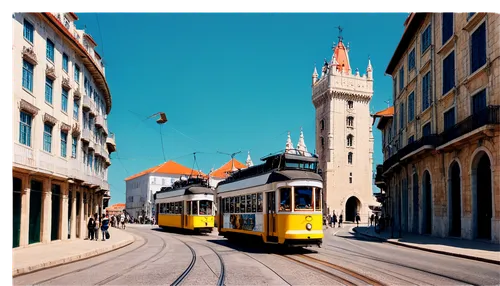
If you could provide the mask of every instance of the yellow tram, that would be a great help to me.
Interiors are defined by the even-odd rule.
[[[176,182],[172,187],[164,187],[154,195],[157,214],[157,218],[158,226],[165,228],[173,228],[189,230],[200,232],[211,232],[214,226],[214,191],[208,187],[207,181],[202,178],[181,178],[181,180]]]
[[[277,244],[293,246],[305,246],[316,245],[320,248],[324,237],[323,230],[322,199],[323,181],[317,169],[318,157],[310,153],[296,150],[287,150],[287,151],[267,156],[261,159],[265,163],[235,172],[228,178],[217,185],[218,216],[218,234],[230,239],[240,236],[261,238],[264,243]]]

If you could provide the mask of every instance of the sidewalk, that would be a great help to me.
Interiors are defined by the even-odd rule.
[[[391,233],[390,229],[377,234],[372,227],[354,227],[353,231],[365,236],[374,237],[385,241],[389,243],[426,251],[448,255],[492,263],[500,265],[500,245],[496,244],[474,240],[469,240],[456,238],[444,238],[408,233],[402,233],[402,238],[391,238]],[[394,235],[396,236],[399,234],[395,230]]]
[[[35,271],[88,258],[109,252],[130,244],[136,239],[130,233],[116,228],[110,227],[109,231],[110,235],[110,239],[105,241],[101,241],[103,233],[99,233],[99,241],[94,241],[79,239],[74,240],[58,241],[47,244],[42,244],[13,249],[13,277]]]

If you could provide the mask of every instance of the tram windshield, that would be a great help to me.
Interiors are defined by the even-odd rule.
[[[285,167],[288,169],[298,169],[305,170],[316,171],[317,162],[311,162],[292,160],[286,160],[285,163]]]
[[[297,211],[308,210],[313,210],[313,188],[311,187],[295,187],[294,192],[295,208],[293,208]]]
[[[289,188],[284,188],[280,189],[280,206],[279,210],[282,211],[291,211],[291,189]]]
[[[199,200],[199,215],[212,215],[212,201],[205,200],[201,200],[200,202]]]

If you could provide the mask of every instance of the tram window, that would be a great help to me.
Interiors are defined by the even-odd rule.
[[[235,213],[235,199],[236,198],[232,197],[230,199],[230,213]]]
[[[178,213],[179,207],[178,202],[175,202],[174,205],[174,214],[178,214],[179,212]]]
[[[250,195],[252,196],[252,204],[251,208],[252,207],[251,211],[255,213],[257,210],[257,195],[255,194]]]
[[[194,215],[198,215],[198,201],[193,201],[192,204],[192,214]]]
[[[165,208],[165,203],[161,203],[160,206],[160,212],[161,214],[165,214],[166,213]]]
[[[240,211],[241,213],[245,213],[246,211],[246,200],[245,196],[240,196]]]
[[[260,193],[258,194],[257,195],[257,212],[262,212],[263,210],[263,195],[264,194]]]
[[[199,215],[211,215],[212,213],[212,203],[211,201],[203,200],[199,202]]]
[[[230,213],[230,198],[225,198],[225,213]]]
[[[322,190],[319,188],[315,188],[315,210],[317,211],[321,211],[322,207]]]
[[[184,204],[184,202],[179,202],[179,214],[183,214]]]
[[[247,195],[246,198],[246,212],[248,213],[252,212],[252,195]]]
[[[187,209],[186,214],[189,215],[191,214],[191,201],[187,201],[187,206],[186,211]]]
[[[235,213],[240,213],[240,198],[239,196],[235,198]]]
[[[291,189],[289,188],[283,188],[281,189],[280,190],[280,211],[291,211],[291,201],[290,203],[291,197]]]
[[[312,197],[312,187],[295,187],[294,195],[295,201],[295,210],[312,210],[312,202],[313,204]]]
[[[167,203],[167,208],[166,212],[167,214],[171,214],[173,209],[172,204],[173,203]]]

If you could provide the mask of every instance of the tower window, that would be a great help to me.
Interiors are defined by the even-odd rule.
[[[324,144],[324,138],[323,137],[319,138],[321,139],[321,145],[323,148]]]
[[[353,184],[352,183],[352,177],[349,177],[349,183]]]
[[[320,125],[322,132],[324,130],[325,124],[324,125],[324,120],[321,120]]]
[[[353,108],[353,101],[349,101],[347,102],[348,104],[348,108],[351,109]]]
[[[350,133],[347,137],[347,146],[352,147],[353,145],[353,137],[355,137],[351,134]]]
[[[354,119],[352,116],[348,116],[350,117],[347,117],[347,126],[352,127],[353,127],[353,123]]]
[[[350,152],[348,154],[348,164],[352,164],[353,160],[353,154],[354,153]],[[352,173],[349,174],[352,176]]]

